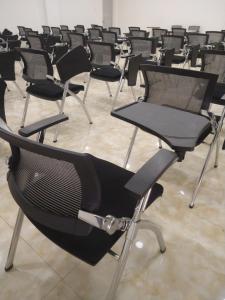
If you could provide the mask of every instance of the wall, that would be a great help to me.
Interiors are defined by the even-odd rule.
[[[88,27],[93,23],[102,24],[102,2],[103,0],[29,0],[0,0],[0,32],[6,27],[16,33],[17,31],[17,25],[20,25],[34,28],[32,29],[42,30],[40,26],[46,24],[52,26],[56,26],[65,24],[72,28],[75,24],[82,24]]]
[[[225,29],[225,0],[190,0],[186,1],[178,0],[114,0],[114,26],[118,26],[122,28],[123,32],[127,32],[129,25],[136,25],[140,26],[144,29],[148,26],[161,26],[159,27],[170,29],[172,24],[179,24],[187,27],[190,25],[201,25],[201,31],[210,30],[218,30]]]

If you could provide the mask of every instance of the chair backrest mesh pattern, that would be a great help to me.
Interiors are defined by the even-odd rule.
[[[91,63],[96,66],[109,66],[113,60],[114,61],[115,61],[115,57],[113,49],[113,45],[110,43],[91,42],[89,43],[89,47],[91,51]]]
[[[153,28],[152,31],[154,37],[158,37],[161,41],[161,36],[164,35],[165,35],[169,32],[168,31],[167,29]]]
[[[174,36],[164,35],[162,37],[162,46],[163,48],[172,49],[174,48],[176,52],[177,51],[178,51],[183,48],[183,37],[178,36]]]
[[[50,35],[50,31],[51,33],[50,28],[51,27],[43,25],[42,27],[43,29],[43,34],[45,34]]]
[[[172,29],[175,28],[182,28],[182,25],[172,25],[171,27]]]
[[[23,26],[18,26],[19,34],[22,38],[23,37],[25,36],[25,31]]]
[[[209,44],[218,43],[222,42],[224,38],[224,34],[223,32],[215,31],[207,31],[206,34],[208,34],[209,38],[208,37],[208,42]]]
[[[109,27],[109,31],[112,32],[116,33],[118,37],[119,36],[121,35],[121,29],[118,27]]]
[[[202,109],[208,109],[211,100],[211,96],[212,95],[208,96],[209,92],[212,93],[211,88],[212,78],[213,78],[214,82],[213,88],[215,87],[215,83],[216,77],[214,76],[210,79],[210,74],[208,74],[201,72],[164,67],[148,66],[143,65],[141,67],[145,79],[146,91],[145,90],[146,101],[149,102],[160,105],[164,105],[191,112],[196,113],[200,113]]]
[[[39,35],[38,31],[28,31],[27,34],[27,36],[38,36]]]
[[[13,81],[16,79],[15,72],[15,65],[16,53],[13,51],[9,52],[0,52],[0,78],[7,81]]]
[[[173,28],[172,30],[172,34],[176,36],[185,36],[186,32],[186,29],[180,28]]]
[[[69,27],[66,25],[60,25],[61,30],[69,30]]]
[[[46,75],[53,75],[53,69],[47,52],[42,50],[24,49],[19,49],[22,58],[24,63],[24,67],[23,74],[24,79],[30,82],[36,82],[40,81],[47,80]]]
[[[133,31],[134,30],[140,30],[140,27],[134,26],[130,26],[129,28],[129,32]]]
[[[30,48],[39,50],[43,49],[43,45],[40,37],[36,36],[27,36],[27,38]]]
[[[130,30],[130,33],[132,37],[141,37],[145,38],[147,34],[146,31],[142,30]]]
[[[205,51],[202,51],[202,68],[204,71],[205,72],[216,74],[218,74],[218,82],[224,84],[225,84],[225,51],[203,50]]]
[[[101,31],[97,28],[92,28],[88,30],[89,36],[90,39],[93,40],[98,40],[101,36]]]
[[[151,39],[143,38],[130,38],[131,46],[131,53],[135,55],[139,55],[141,54],[143,58],[149,58],[151,55],[153,46],[153,42]]]
[[[200,30],[200,26],[196,25],[191,25],[188,27],[188,31],[190,31],[198,33]]]
[[[66,43],[70,43],[70,40],[69,35],[70,31],[68,30],[61,30],[62,37],[62,41]]]
[[[208,35],[206,34],[190,33],[187,35],[188,43],[189,44],[193,46],[200,45],[200,47],[205,46],[203,45],[207,45],[208,41]]]
[[[142,55],[138,55],[138,56],[131,57],[129,60],[128,71],[128,76],[127,78],[128,82],[128,86],[136,86],[138,72],[140,67],[141,62],[142,64],[143,58],[142,60]]]
[[[51,27],[52,32],[53,36],[60,36],[61,35],[61,31],[60,28],[56,27]]]
[[[70,45],[72,49],[77,47],[79,46],[83,46],[84,48],[85,44],[85,40],[83,35],[78,33],[69,33],[70,43]]]
[[[84,26],[80,25],[78,25],[74,27],[77,34],[78,33],[83,34],[85,30]]]
[[[103,30],[102,35],[103,42],[108,43],[110,43],[115,44],[117,41],[117,34],[113,32],[105,31],[104,32]]]

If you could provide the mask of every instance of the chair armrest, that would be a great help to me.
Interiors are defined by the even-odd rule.
[[[148,160],[136,174],[132,176],[130,180],[126,183],[125,188],[131,192],[136,196],[140,197],[141,198],[145,196],[146,194],[162,175],[174,162],[178,160],[178,157],[176,153],[165,149],[163,149],[158,152],[149,160]]]
[[[55,125],[63,122],[68,120],[68,116],[67,116],[63,114],[59,114],[52,117],[47,118],[32,124],[20,129],[19,132],[20,135],[26,137],[32,136],[34,134],[46,129]]]

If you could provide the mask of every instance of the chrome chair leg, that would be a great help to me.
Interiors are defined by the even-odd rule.
[[[126,80],[122,78],[121,78],[119,82],[117,90],[113,100],[112,106],[112,110],[113,110],[117,101],[118,96],[124,81]]]
[[[138,224],[138,230],[151,230],[155,235],[157,239],[159,246],[161,254],[162,252],[163,254],[166,250],[166,248],[163,236],[160,229],[157,225],[152,222],[148,220],[141,220]]]
[[[225,106],[222,113],[222,114],[215,133],[211,144],[203,167],[201,173],[197,182],[192,196],[192,200],[190,204],[189,205],[190,208],[193,208],[196,200],[197,195],[202,183],[210,158],[215,145],[216,145],[218,139],[219,139],[221,131],[223,126],[223,122],[225,117]]]
[[[88,111],[83,101],[75,94],[70,91],[68,91],[70,95],[71,95],[75,98],[76,98],[79,103],[81,106],[85,114],[86,115],[89,122],[89,124],[93,124],[92,120]]]
[[[132,96],[133,94],[134,101],[138,101],[137,100],[135,93],[134,87],[131,86],[130,89],[131,87]]]
[[[159,147],[159,149],[162,149],[162,140],[160,139],[158,139]]]
[[[28,93],[27,92],[25,104],[24,108],[23,115],[21,123],[21,128],[25,127],[24,126],[27,113],[29,102],[30,98],[30,94]]]
[[[123,92],[124,84],[125,84],[125,80],[124,80],[120,90],[120,92]]]
[[[130,144],[127,152],[123,167],[126,168],[127,168],[127,166],[132,150],[134,144],[138,129],[138,127],[134,127],[136,128],[134,129]]]
[[[112,97],[112,95],[109,84],[106,80],[105,84],[106,83],[107,88],[109,95],[109,97]]]
[[[23,98],[26,98],[26,94],[25,94],[17,83],[18,82],[14,81],[13,82],[19,92]]]
[[[11,270],[13,266],[13,263],[17,247],[20,233],[21,231],[22,226],[24,217],[24,214],[20,207],[19,209],[16,222],[14,229],[12,238],[8,255],[7,260],[5,267],[5,270],[6,272]]]
[[[216,143],[216,154],[215,159],[214,168],[217,168],[218,167],[219,157],[220,143],[220,136],[219,136]]]
[[[87,102],[86,101],[87,95],[90,85],[91,81],[91,77],[89,75],[89,77],[85,91],[83,99],[83,103]]]
[[[137,223],[133,221],[126,235],[126,237],[124,245],[121,253],[120,258],[118,262],[118,265],[114,274],[112,282],[106,298],[106,300],[114,300],[124,269],[125,268],[128,257],[134,238],[136,234],[137,227]]]

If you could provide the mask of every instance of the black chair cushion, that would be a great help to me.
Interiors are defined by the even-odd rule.
[[[101,186],[102,201],[101,206],[96,213],[102,216],[112,215],[118,217],[132,217],[137,203],[138,199],[129,193],[124,187],[127,182],[133,175],[133,173],[110,163],[93,157],[93,162],[95,166],[96,170]],[[65,234],[51,229],[31,220],[37,228],[51,240],[58,245],[73,255],[88,263],[88,264],[95,265],[103,258],[118,240],[122,235],[124,233],[119,231],[112,235],[109,235],[103,231],[95,228],[86,236],[77,236],[69,234]],[[155,184],[149,197],[148,206],[152,204],[156,199],[162,195],[163,191],[163,187],[159,184]]]
[[[27,93],[36,97],[47,100],[52,101],[60,100],[62,98],[63,94],[63,89],[51,81],[46,80],[45,82],[30,85],[27,89]],[[84,87],[82,85],[70,84],[69,88],[72,92],[76,94],[84,90]],[[69,95],[70,94],[66,95],[69,96]]]
[[[185,62],[185,57],[183,56],[178,55],[174,55],[172,61],[172,63],[177,64],[179,64]]]
[[[121,76],[121,72],[117,69],[111,66],[108,66],[104,67],[98,68],[90,73],[90,76],[93,78],[104,81],[108,81],[112,82],[119,81]]]

